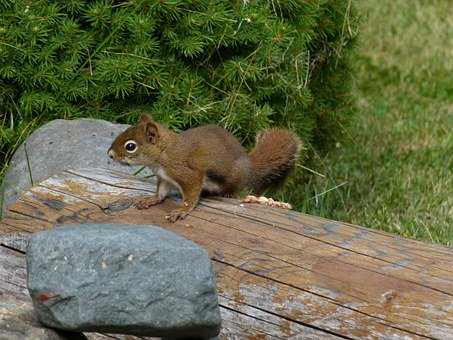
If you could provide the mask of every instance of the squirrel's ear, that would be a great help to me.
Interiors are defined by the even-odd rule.
[[[159,137],[159,131],[158,127],[155,123],[150,120],[144,124],[144,130],[145,138],[148,143],[155,144],[157,141]]]
[[[152,119],[146,114],[140,114],[140,115],[138,123],[143,123],[145,124],[149,122],[152,122]]]

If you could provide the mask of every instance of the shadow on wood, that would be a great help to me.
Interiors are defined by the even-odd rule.
[[[453,249],[406,239],[378,231],[285,210],[256,205],[245,205],[236,200],[220,198],[204,199],[186,219],[173,224],[167,222],[163,216],[175,206],[175,200],[169,200],[148,210],[137,210],[131,206],[140,197],[152,194],[155,188],[153,180],[147,181],[119,173],[102,169],[69,170],[52,177],[29,190],[12,206],[0,226],[4,251],[15,253],[16,265],[0,264],[0,295],[26,295],[23,256],[23,242],[18,242],[19,237],[6,237],[5,234],[24,235],[51,227],[57,223],[111,222],[133,224],[156,224],[192,240],[208,250],[215,266],[223,323],[221,337],[226,339],[267,338],[297,339],[344,338],[426,338],[453,339]]]

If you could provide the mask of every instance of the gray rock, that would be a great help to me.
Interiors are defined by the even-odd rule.
[[[76,120],[54,120],[35,130],[18,149],[13,156],[5,177],[3,186],[4,196],[2,207],[3,212],[6,212],[7,207],[17,200],[21,192],[49,177],[66,169],[73,169],[87,167],[100,167],[132,173],[138,168],[125,166],[111,160],[106,153],[115,137],[129,126],[128,125],[114,124],[103,120],[91,119],[78,119]]]
[[[148,226],[102,225],[93,224],[62,227],[34,234],[29,241],[27,256],[28,279],[27,285],[40,321],[47,326],[74,331],[87,331],[168,337],[211,337],[219,334],[220,316],[213,269],[207,252],[192,242],[161,228]]]

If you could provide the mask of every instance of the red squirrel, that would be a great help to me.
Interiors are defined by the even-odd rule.
[[[216,195],[232,195],[244,189],[250,189],[256,193],[260,193],[270,186],[282,182],[293,169],[301,148],[301,142],[298,136],[289,130],[278,128],[271,128],[258,133],[255,146],[249,153],[232,134],[220,126],[208,125],[193,128],[177,133],[156,122],[146,115],[141,115],[137,124],[128,128],[115,139],[107,153],[113,160],[132,165],[143,165],[152,169],[157,178],[157,192],[154,196],[140,200],[135,206],[140,209],[145,209],[164,201],[171,189],[176,187],[182,195],[183,202],[182,206],[170,212],[166,218],[172,222],[185,217],[196,207],[202,191]]]

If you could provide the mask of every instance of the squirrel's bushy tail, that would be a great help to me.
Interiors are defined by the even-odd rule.
[[[300,152],[301,142],[300,138],[294,133],[288,130],[279,128],[272,128],[259,133],[256,138],[256,144],[254,148],[250,153],[250,157],[252,165],[252,174],[251,187],[256,194],[259,194],[268,187],[282,183],[294,167],[296,161]]]

